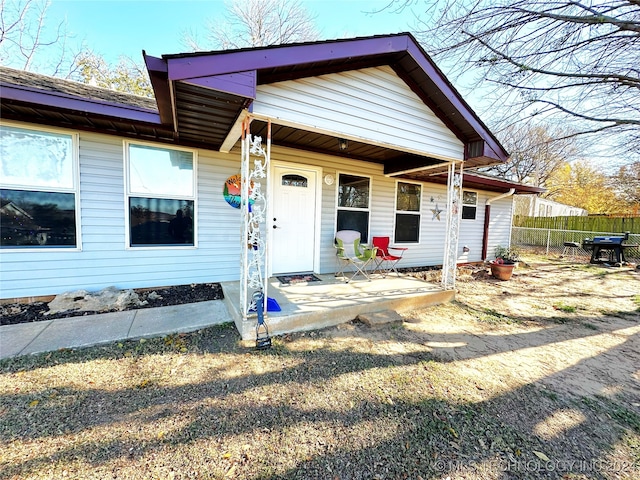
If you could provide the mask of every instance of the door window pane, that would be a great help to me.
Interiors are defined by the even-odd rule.
[[[308,181],[306,177],[300,175],[292,174],[287,175],[283,175],[282,180],[282,186],[307,187],[308,185]]]

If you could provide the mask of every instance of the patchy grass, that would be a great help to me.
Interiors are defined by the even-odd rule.
[[[348,340],[333,337],[339,330],[293,335],[275,339],[273,349],[260,352],[244,346],[231,326],[218,327],[191,334],[27,357],[1,362],[0,432],[4,447],[0,468],[2,478],[388,478],[436,478],[453,474],[458,478],[484,478],[487,472],[515,471],[518,478],[540,478],[538,469],[550,461],[558,463],[581,457],[628,463],[637,458],[638,416],[614,402],[592,399],[581,404],[534,384],[504,390],[463,375],[454,366],[418,352],[390,355],[358,333],[368,328],[355,324]],[[558,426],[548,422],[557,415],[557,424],[571,424],[571,436],[557,433]],[[612,476],[603,470],[603,478],[632,478],[632,467],[623,463],[625,476]],[[386,343],[392,329],[377,330],[380,343]]]
[[[0,361],[0,479],[96,478],[139,479],[159,478],[262,479],[510,479],[637,479],[640,465],[640,398],[619,377],[633,384],[634,363],[638,296],[612,296],[624,287],[596,284],[594,289],[609,297],[585,298],[571,326],[555,323],[561,316],[551,305],[569,305],[579,289],[556,271],[533,267],[507,284],[479,277],[460,283],[456,302],[406,314],[405,324],[372,328],[356,322],[325,330],[276,337],[270,350],[258,351],[239,338],[233,325],[222,325],[197,332],[17,358]],[[607,395],[586,395],[581,389],[593,376],[612,386]],[[613,310],[631,312],[624,321],[602,315],[602,303]],[[566,274],[599,282],[590,272],[565,269]],[[631,370],[616,362],[618,358],[629,358]]]
[[[553,305],[553,308],[559,311],[561,311],[565,313],[575,313],[577,309],[577,307],[571,305],[567,305],[563,303],[558,303]]]

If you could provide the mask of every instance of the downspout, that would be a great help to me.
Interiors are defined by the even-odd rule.
[[[485,205],[484,229],[483,233],[482,256],[482,260],[486,262],[487,254],[488,243],[489,227],[490,219],[491,203],[494,201],[511,196],[515,193],[515,188],[512,188],[507,192],[492,198],[486,200]]]

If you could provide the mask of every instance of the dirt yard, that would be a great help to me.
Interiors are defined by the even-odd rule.
[[[457,285],[459,289],[455,302],[403,314],[404,321],[372,328],[355,321],[332,328],[275,338],[271,350],[256,351],[250,342],[242,342],[231,324],[188,334],[0,361],[0,479],[98,478],[137,479],[395,479],[432,480],[580,479],[637,480],[640,476],[640,271],[629,268],[607,268],[530,258],[507,283],[493,279],[482,269],[462,269]]]
[[[416,322],[406,331],[425,336],[425,344],[433,355],[444,361],[455,361],[481,373],[482,377],[493,376],[499,381],[510,376],[524,383],[537,381],[573,395],[599,395],[629,399],[634,407],[640,407],[640,352],[640,271],[632,267],[610,268],[593,265],[579,265],[533,258],[519,267],[510,281],[494,280],[485,269],[463,269],[459,278],[457,301],[428,311],[416,312],[407,322]]]

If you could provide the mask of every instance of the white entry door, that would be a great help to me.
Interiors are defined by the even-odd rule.
[[[316,186],[317,172],[313,170],[308,170],[303,167],[275,166],[273,178],[271,254],[272,273],[275,274],[313,271],[316,233]]]

